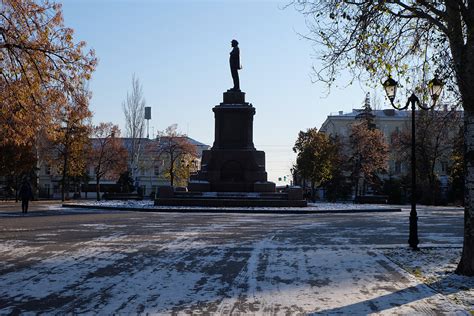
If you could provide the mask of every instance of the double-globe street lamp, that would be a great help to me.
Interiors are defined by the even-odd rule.
[[[415,136],[415,114],[417,105],[422,110],[429,110],[433,108],[438,100],[443,88],[443,82],[436,77],[428,83],[429,92],[433,102],[431,106],[425,106],[413,92],[406,102],[405,106],[399,106],[394,103],[397,90],[398,84],[395,80],[390,77],[383,83],[384,89],[393,107],[398,110],[406,110],[411,104],[411,181],[411,208],[409,220],[409,238],[408,243],[413,250],[418,250],[419,239],[418,238],[417,213],[416,208],[416,156],[415,151],[416,147]]]

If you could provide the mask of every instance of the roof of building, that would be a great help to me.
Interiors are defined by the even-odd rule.
[[[371,112],[374,116],[379,118],[384,117],[394,117],[403,118],[409,116],[410,111],[403,111],[392,109],[384,109],[380,110],[372,110]],[[344,112],[340,111],[335,113],[329,113],[331,114],[327,117],[335,117],[333,116],[344,117],[353,118],[365,111],[363,110],[365,109],[352,109],[352,112],[342,113]]]
[[[410,120],[411,114],[411,110],[397,110],[393,108],[389,108],[387,109],[375,110],[371,110],[370,113],[376,121],[397,121],[401,122],[405,121]],[[323,132],[327,132],[329,124],[333,124],[337,121],[344,121],[349,122],[354,120],[362,115],[368,110],[364,109],[352,109],[352,111],[345,113],[342,111],[330,113],[322,124],[320,130]],[[464,111],[456,111],[454,112],[462,117]],[[438,110],[435,112],[444,113],[449,113],[445,110]]]
[[[158,138],[153,139],[145,138],[138,138],[136,139],[141,145],[142,143],[141,150],[143,150],[146,148],[159,147],[160,143],[170,137],[167,136],[163,136]],[[184,138],[193,145],[197,146],[199,150],[204,150],[210,148],[210,146],[187,136],[180,136],[179,138]],[[127,137],[118,137],[122,141],[125,148],[130,151],[133,145],[132,144],[134,139]],[[96,140],[99,138],[91,138],[94,147],[94,140]]]
[[[170,137],[168,136],[162,136],[154,139],[144,138],[137,138],[136,140],[143,143],[149,143],[158,142],[158,143]],[[200,142],[194,139],[187,136],[180,136],[175,138],[184,138],[192,144],[196,146],[203,147],[211,147],[208,145]],[[133,138],[125,137],[119,137],[124,143],[126,146],[130,144],[134,140]],[[97,138],[93,138],[91,139],[95,139]]]

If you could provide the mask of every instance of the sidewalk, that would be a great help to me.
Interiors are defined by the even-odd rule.
[[[56,209],[60,207],[62,202],[61,200],[38,200],[34,201],[30,201],[29,204],[28,212],[47,211],[47,210]],[[7,201],[0,201],[0,213],[5,212],[9,212],[13,213],[17,212],[21,213],[21,199],[17,203],[13,200],[9,200]]]

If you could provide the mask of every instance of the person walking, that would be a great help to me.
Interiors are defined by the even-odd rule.
[[[26,213],[28,212],[28,208],[29,200],[33,198],[33,194],[32,189],[27,179],[25,177],[23,180],[18,194],[22,202],[22,213]]]

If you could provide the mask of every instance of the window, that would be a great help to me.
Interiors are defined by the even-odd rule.
[[[394,169],[395,174],[397,174],[401,173],[401,163],[400,161],[396,161],[395,164],[395,169],[394,167],[395,171]]]
[[[397,140],[400,135],[400,131],[398,126],[396,126],[394,130],[390,135],[390,140],[389,138],[390,144],[392,144],[396,143]]]
[[[441,171],[446,174],[448,171],[448,162],[446,161],[442,161],[441,164]]]
[[[158,176],[160,173],[160,169],[159,165],[156,165],[155,163],[154,168],[154,175]]]
[[[45,173],[46,175],[50,175],[51,173],[51,166],[48,164],[46,164],[45,167]]]

